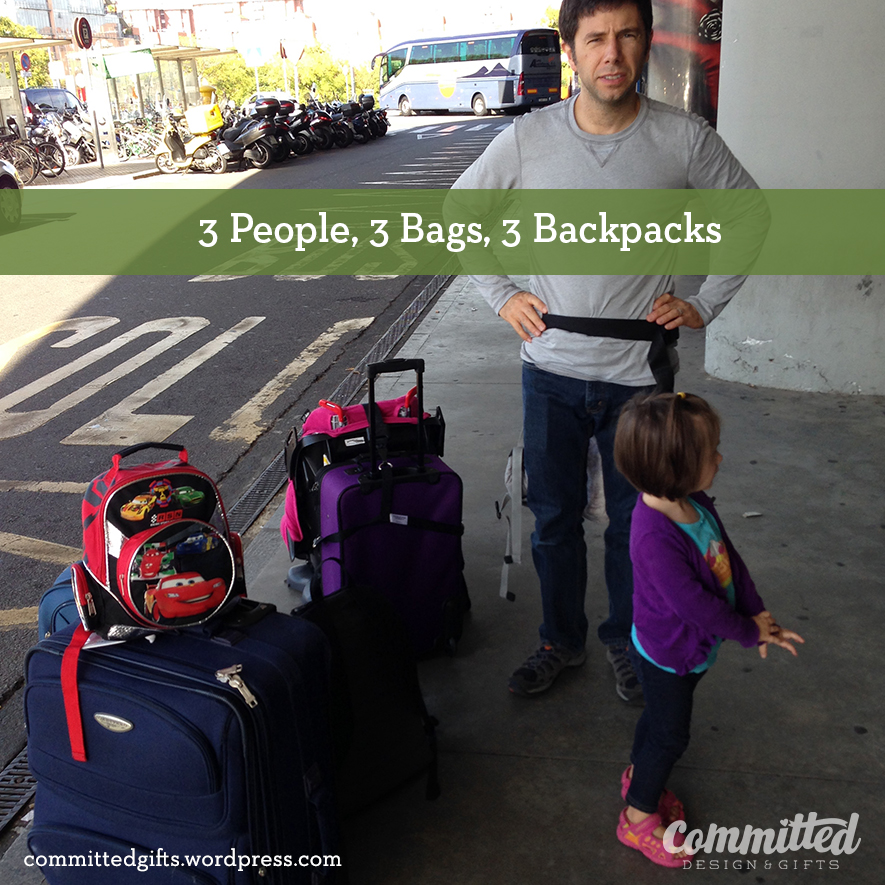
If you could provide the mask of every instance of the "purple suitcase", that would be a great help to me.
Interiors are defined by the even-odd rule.
[[[417,655],[440,649],[452,652],[461,634],[463,615],[470,603],[463,575],[463,559],[461,547],[463,486],[460,477],[436,455],[425,455],[421,443],[416,453],[391,456],[379,465],[374,440],[374,426],[370,423],[370,460],[335,466],[322,474],[319,493],[320,540],[311,559],[320,575],[321,591],[325,597],[347,585],[367,585],[384,595],[403,618]],[[374,378],[379,374],[415,369],[418,381],[419,415],[423,417],[422,360],[397,360],[369,366],[369,400],[374,403]],[[424,440],[420,426],[417,439]]]

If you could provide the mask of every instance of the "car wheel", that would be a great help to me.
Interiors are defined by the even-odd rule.
[[[410,100],[405,96],[401,96],[399,103],[399,111],[402,116],[411,116],[413,112]]]
[[[478,117],[484,116],[489,112],[483,95],[478,93],[473,97],[472,104],[473,113]]]

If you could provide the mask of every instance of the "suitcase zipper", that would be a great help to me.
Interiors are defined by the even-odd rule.
[[[258,701],[239,674],[242,669],[242,664],[237,664],[232,666],[216,671],[215,676],[218,681],[229,685],[237,690],[251,709],[258,705]]]

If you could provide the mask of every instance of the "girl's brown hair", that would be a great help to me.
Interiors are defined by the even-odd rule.
[[[618,424],[614,448],[615,461],[619,470],[639,491],[670,500],[681,499],[698,489],[705,466],[719,445],[720,421],[718,413],[701,397],[683,392],[634,397],[624,406]]]

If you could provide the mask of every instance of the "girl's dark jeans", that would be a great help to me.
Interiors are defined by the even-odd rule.
[[[648,814],[657,812],[660,798],[673,767],[683,754],[689,743],[694,690],[706,671],[681,676],[661,669],[638,655],[630,655],[642,683],[645,707],[636,727],[631,759],[634,767],[632,779],[626,798],[628,804]]]

